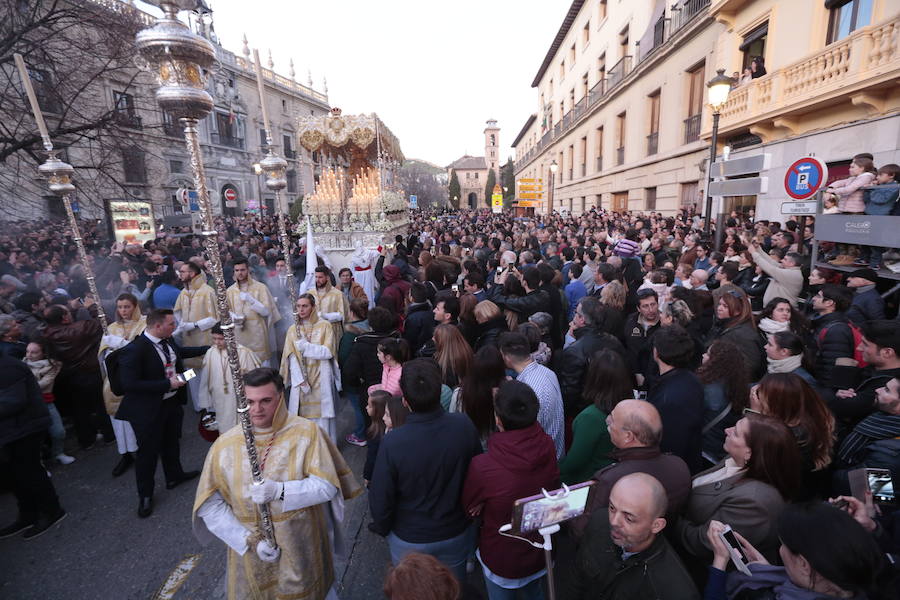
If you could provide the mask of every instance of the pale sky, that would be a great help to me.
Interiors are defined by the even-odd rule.
[[[251,48],[258,48],[264,65],[271,48],[276,72],[288,76],[288,59],[293,58],[298,81],[304,84],[311,69],[315,89],[321,90],[323,76],[327,77],[330,103],[348,114],[375,112],[399,139],[406,158],[425,159],[443,167],[465,153],[483,156],[485,120],[495,118],[501,128],[502,160],[514,154],[509,145],[529,115],[537,110],[537,96],[530,84],[570,5],[569,0],[459,0],[450,3],[433,0],[209,0],[217,33],[224,47],[240,55],[245,32]]]

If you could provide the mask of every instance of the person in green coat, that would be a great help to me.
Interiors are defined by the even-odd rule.
[[[572,426],[573,440],[568,452],[559,465],[562,482],[570,485],[588,480],[600,469],[614,462],[611,456],[614,447],[608,432],[606,421],[608,415],[620,400],[633,398],[635,385],[633,375],[620,354],[606,348],[593,354],[586,377],[583,398],[592,402],[576,416]]]

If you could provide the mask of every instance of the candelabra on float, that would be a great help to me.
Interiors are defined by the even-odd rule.
[[[14,58],[34,116],[42,138],[44,148],[48,154],[47,160],[38,167],[39,172],[47,179],[50,191],[61,199],[64,205],[69,225],[78,250],[81,264],[91,293],[96,302],[98,314],[104,334],[108,333],[108,324],[96,283],[93,271],[88,259],[79,227],[73,211],[69,195],[76,190],[71,181],[71,177],[74,172],[74,168],[57,157],[29,76],[21,54],[15,53]]]
[[[202,225],[201,234],[215,285],[217,310],[226,342],[228,361],[234,385],[238,415],[244,436],[253,482],[258,483],[263,481],[240,368],[233,322],[229,310],[218,242],[199,141],[198,122],[213,110],[213,99],[204,87],[209,74],[216,61],[214,48],[210,42],[190,31],[188,27],[177,19],[177,11],[193,9],[197,0],[147,0],[162,9],[163,14],[154,25],[139,32],[136,37],[136,47],[145,69],[155,75],[159,86],[154,93],[158,103],[163,110],[179,120],[183,125],[198,201]],[[277,548],[269,505],[259,505],[261,520],[261,532],[272,546]]]

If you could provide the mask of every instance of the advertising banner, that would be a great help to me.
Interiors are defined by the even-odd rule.
[[[113,226],[113,230],[116,241],[129,243],[136,242],[142,243],[146,241],[155,239],[156,233],[152,206],[149,202],[137,201],[109,201],[110,220]]]

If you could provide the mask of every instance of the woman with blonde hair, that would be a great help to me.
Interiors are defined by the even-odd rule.
[[[607,311],[607,317],[604,327],[604,331],[618,338],[622,338],[624,330],[624,319],[625,315],[624,310],[627,292],[625,286],[617,280],[613,280],[604,286],[600,293],[600,304],[608,307],[614,310]]]
[[[434,358],[440,367],[442,374],[442,383],[452,389],[459,386],[460,381],[468,374],[471,367],[473,356],[472,350],[456,326],[448,324],[441,324],[435,330],[433,336],[435,344],[435,353]]]
[[[494,303],[488,300],[484,300],[476,304],[474,308],[473,313],[479,328],[479,332],[473,348],[476,352],[487,345],[496,345],[497,339],[501,333],[508,331],[508,326],[505,318],[499,307]]]

